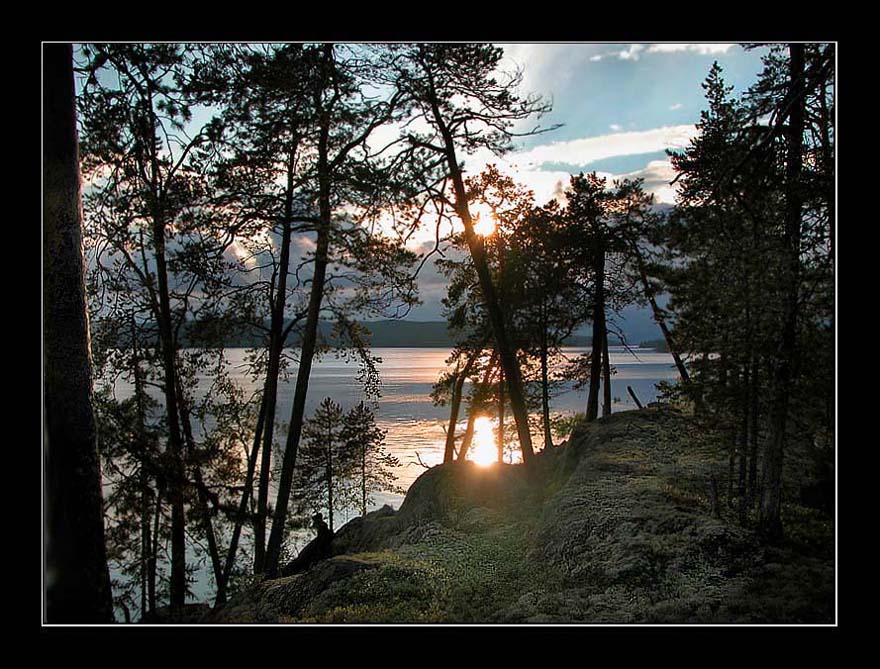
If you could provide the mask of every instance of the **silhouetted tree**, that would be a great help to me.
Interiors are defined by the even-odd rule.
[[[330,530],[334,531],[334,511],[345,510],[349,500],[345,498],[343,485],[349,459],[345,451],[344,427],[343,422],[344,413],[341,406],[328,397],[322,401],[310,419],[304,423],[302,447],[299,454],[296,472],[296,496],[300,504],[308,507],[315,511],[326,510]]]
[[[368,506],[373,503],[373,494],[379,492],[391,492],[402,494],[406,492],[395,484],[396,476],[393,470],[400,466],[399,460],[385,450],[384,441],[386,432],[377,426],[374,411],[362,401],[350,409],[344,416],[342,436],[347,467],[346,478],[353,491],[362,515],[366,515]]]
[[[85,294],[80,190],[72,52],[70,44],[45,44],[43,48],[43,227],[44,235],[43,314],[46,495],[46,619],[53,623],[100,623],[113,621],[112,595],[105,548],[100,466],[92,398],[92,376],[89,342],[89,321]]]
[[[377,219],[384,208],[407,191],[397,176],[393,157],[372,154],[367,141],[377,128],[396,119],[400,113],[400,95],[394,91],[386,98],[373,98],[365,94],[362,87],[377,81],[379,64],[367,54],[349,53],[347,57],[339,57],[333,44],[320,45],[312,98],[312,112],[315,118],[313,164],[311,170],[311,201],[316,214],[314,259],[293,403],[278,483],[278,494],[266,554],[265,573],[272,578],[277,572],[304,414],[309,377],[318,342],[318,324],[322,310],[329,310],[338,322],[339,328],[352,342],[356,351],[365,353],[360,330],[353,321],[353,314],[373,316],[395,307],[413,304],[414,278],[405,270],[415,262],[415,256],[393,238],[376,231]],[[340,268],[343,277],[333,277],[333,268]],[[358,212],[343,216],[342,207]],[[369,367],[372,363],[366,356],[361,357]]]
[[[495,77],[494,71],[503,53],[501,49],[488,45],[464,44],[420,44],[401,46],[392,50],[387,65],[392,81],[413,103],[412,118],[422,120],[430,130],[426,133],[409,132],[409,138],[423,165],[433,165],[439,172],[434,184],[449,179],[454,194],[451,198],[441,188],[432,188],[432,195],[448,204],[462,221],[466,240],[476,271],[504,373],[524,460],[527,464],[533,454],[525,397],[514,344],[511,340],[486,258],[483,241],[475,231],[469,199],[459,159],[459,151],[467,154],[481,148],[500,153],[510,149],[514,122],[547,112],[550,106],[535,97],[521,98],[515,93],[521,77],[513,76],[501,81]],[[442,160],[431,164],[431,155]]]

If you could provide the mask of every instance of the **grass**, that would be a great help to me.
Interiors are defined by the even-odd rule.
[[[383,535],[384,547],[350,555],[371,567],[330,583],[296,609],[283,612],[280,619],[289,622],[362,623],[583,622],[608,623],[653,622],[831,622],[834,597],[833,528],[827,514],[790,504],[785,507],[787,542],[774,547],[762,545],[751,530],[735,523],[734,513],[723,505],[720,519],[714,516],[709,479],[725,474],[726,456],[715,438],[687,418],[668,412],[647,411],[616,415],[587,427],[577,426],[568,445],[540,457],[537,478],[528,483],[518,467],[500,468],[494,472],[459,466],[434,468],[415,483],[397,517],[396,534]]]

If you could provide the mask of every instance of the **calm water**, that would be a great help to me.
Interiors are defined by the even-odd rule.
[[[447,365],[448,348],[381,348],[373,351],[380,358],[381,394],[375,409],[378,425],[387,432],[386,447],[402,464],[398,471],[399,483],[405,489],[424,471],[418,460],[429,466],[441,463],[445,441],[444,428],[448,420],[449,407],[433,406],[430,397],[431,388]],[[670,354],[644,349],[633,349],[635,356],[622,348],[611,347],[611,363],[617,372],[612,377],[612,410],[616,412],[636,408],[625,387],[630,384],[643,404],[656,399],[655,385],[658,380],[675,378],[677,374]],[[355,378],[357,366],[329,355],[313,366],[305,415],[310,415],[324,397],[331,397],[346,409],[364,399],[362,390]],[[553,413],[571,414],[584,411],[587,390],[574,391],[570,384],[550,404]],[[230,349],[227,355],[231,372],[242,387],[252,390],[259,388],[249,377],[245,360],[246,349]],[[280,384],[277,415],[281,421],[288,421],[293,400],[296,367],[292,367],[289,382]],[[378,506],[388,502],[398,506],[403,497],[396,495],[384,495]],[[565,351],[567,356],[574,357],[590,348],[570,348]],[[513,431],[509,406],[506,419],[511,421],[509,431]],[[466,418],[463,411],[460,429],[464,429]],[[542,443],[539,436],[535,445]]]
[[[445,439],[444,427],[448,419],[448,407],[434,406],[430,398],[431,388],[445,368],[449,350],[444,348],[383,348],[372,350],[380,359],[381,395],[375,407],[378,426],[387,431],[386,447],[403,464],[397,471],[399,485],[405,489],[425,470],[419,460],[430,467],[442,461]],[[643,404],[655,400],[657,380],[677,378],[677,374],[670,354],[635,348],[631,353],[622,348],[610,347],[611,362],[616,371],[612,378],[613,413],[637,408],[625,388],[630,384]],[[328,355],[313,365],[306,407],[307,418],[325,397],[331,397],[346,409],[365,398],[356,378],[357,365]],[[587,389],[575,391],[569,383],[551,402],[551,413],[570,415],[585,409]],[[227,355],[230,373],[243,388],[255,391],[261,384],[252,380],[246,365],[246,349],[229,349]],[[293,400],[296,366],[291,366],[289,380],[279,384],[277,418],[286,423],[289,419]],[[213,590],[206,569],[202,569],[194,588],[201,599],[208,598]],[[397,509],[403,499],[400,495],[385,493],[375,495],[374,509],[388,502]],[[131,393],[132,388],[121,382],[117,387],[117,395],[123,397]],[[571,358],[590,348],[567,348],[564,353]],[[508,434],[515,434],[515,429],[507,407]],[[343,514],[336,526],[340,526],[353,514]],[[463,411],[459,429],[464,430],[466,415]],[[474,448],[480,447],[480,433],[475,436]],[[482,430],[485,439],[491,439],[491,431]],[[535,446],[540,447],[542,438],[536,434]],[[283,434],[276,434],[276,443],[283,442]],[[200,385],[207,387],[208,379],[202,379]],[[299,545],[312,537],[304,535]]]

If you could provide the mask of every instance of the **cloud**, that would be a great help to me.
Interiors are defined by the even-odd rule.
[[[560,89],[575,75],[580,72],[584,64],[601,56],[600,51],[607,45],[597,44],[573,44],[545,43],[543,44],[499,44],[504,50],[504,56],[499,64],[498,70],[508,72],[517,67],[523,68],[523,79],[521,90],[549,94]]]
[[[597,62],[609,57],[616,57],[621,60],[638,61],[642,53],[651,54],[665,54],[687,52],[695,53],[699,55],[716,55],[723,54],[738,45],[734,44],[706,43],[701,44],[683,43],[661,43],[645,44],[635,43],[622,50],[608,51],[590,56],[590,61]]]
[[[619,124],[611,124],[609,127],[612,131],[617,132],[623,129]]]
[[[645,49],[645,46],[641,44],[631,44],[628,48],[616,53],[621,60],[639,60],[639,53]]]
[[[676,188],[669,183],[677,176],[670,160],[655,160],[648,163],[646,167],[627,174],[617,175],[613,179],[620,179],[624,178],[635,179],[640,178],[644,180],[644,190],[655,195],[655,202],[674,203]]]
[[[646,51],[649,53],[663,53],[692,52],[701,55],[714,55],[726,53],[737,44],[718,44],[712,43],[708,44],[664,43],[662,44],[651,44]]]
[[[677,110],[682,108],[683,107],[682,103],[675,103],[669,107],[669,110]]]
[[[622,132],[567,141],[561,141],[535,147],[527,151],[512,155],[509,160],[526,168],[539,166],[545,163],[561,163],[576,166],[585,166],[593,162],[612,157],[641,154],[685,147],[697,132],[694,125],[679,125],[640,131]]]

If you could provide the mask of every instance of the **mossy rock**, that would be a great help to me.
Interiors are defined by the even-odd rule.
[[[333,557],[298,576],[256,585],[227,606],[224,620],[353,623],[375,622],[512,623],[686,623],[831,622],[834,609],[833,527],[827,514],[788,504],[784,508],[790,538],[784,546],[764,546],[752,530],[740,526],[731,511],[713,506],[709,481],[726,475],[726,452],[717,436],[692,418],[665,407],[621,413],[576,427],[567,443],[536,455],[529,472],[519,464],[482,468],[470,463],[451,463],[429,469],[413,484],[398,512],[386,507],[341,527],[333,543]]]

